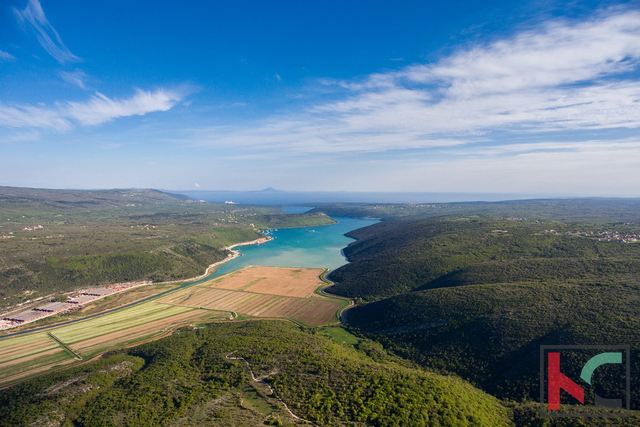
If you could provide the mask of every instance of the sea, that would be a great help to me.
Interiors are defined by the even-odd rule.
[[[210,202],[229,202],[241,204],[260,205],[318,205],[334,203],[364,204],[375,203],[442,203],[465,202],[489,202],[541,198],[558,198],[562,195],[538,194],[494,193],[439,193],[433,192],[429,193],[423,192],[325,192],[321,191],[313,192],[283,191],[270,188],[260,191],[180,191],[162,190],[169,193],[180,194],[199,200]]]
[[[347,232],[374,224],[379,221],[372,219],[361,219],[334,217],[337,223],[330,225],[296,228],[268,230],[264,233],[274,239],[261,244],[236,247],[235,249],[243,255],[221,265],[214,273],[214,277],[251,265],[268,266],[293,267],[325,268],[332,270],[348,263],[341,250],[354,240],[344,235]],[[286,207],[285,211],[292,213],[302,213],[313,207]],[[302,212],[291,212],[297,210]]]

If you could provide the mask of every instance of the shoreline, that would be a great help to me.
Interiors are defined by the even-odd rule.
[[[227,246],[222,249],[231,251],[232,253],[222,260],[212,264],[208,266],[205,270],[204,274],[195,277],[171,281],[159,282],[152,282],[152,285],[169,284],[194,281],[202,279],[213,273],[211,271],[211,270],[238,257],[243,255],[239,252],[232,249],[239,246],[245,246],[247,245],[260,244],[274,239],[269,236],[265,236],[265,237],[246,242],[242,242]]]

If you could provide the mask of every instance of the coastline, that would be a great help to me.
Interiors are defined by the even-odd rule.
[[[242,255],[240,252],[232,250],[234,248],[240,246],[244,246],[248,245],[259,244],[272,240],[273,238],[269,236],[265,236],[265,237],[246,242],[242,242],[231,245],[223,248],[223,249],[231,251],[231,254],[224,259],[208,266],[203,274],[195,277],[171,281],[159,282],[154,282],[151,284],[169,284],[199,280],[204,278],[213,273],[211,270],[216,268],[221,265],[230,261]]]

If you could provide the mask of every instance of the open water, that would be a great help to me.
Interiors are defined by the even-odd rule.
[[[337,224],[301,228],[283,229],[274,230],[268,233],[274,239],[263,244],[235,247],[243,255],[220,266],[213,276],[218,276],[250,265],[292,267],[309,267],[326,268],[333,270],[347,263],[341,250],[354,240],[343,235],[347,232],[373,224],[379,221],[368,219],[359,219],[335,217]]]

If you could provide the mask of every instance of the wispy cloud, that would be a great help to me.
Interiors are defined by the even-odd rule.
[[[422,159],[406,165],[394,177],[408,186],[414,185],[413,191],[420,191],[420,183],[436,181],[439,191],[461,191],[480,192],[490,190],[498,192],[526,192],[535,193],[541,191],[579,195],[638,196],[638,172],[640,165],[640,140],[629,139],[620,141],[590,141],[571,144],[565,143],[541,143],[540,147],[503,145],[494,151],[470,150],[463,154],[476,154],[450,157],[445,161]],[[380,188],[384,188],[385,182],[380,182]],[[502,155],[506,157],[497,157],[493,154]]]
[[[7,106],[0,103],[0,126],[12,128],[47,128],[61,131],[68,130],[72,127],[71,123],[58,110],[26,105],[21,105]]]
[[[54,58],[60,63],[75,62],[82,61],[68,49],[55,29],[48,21],[38,0],[30,0],[24,10],[13,9],[21,25],[29,24],[28,27],[34,31],[41,46]]]
[[[111,120],[116,118],[137,115],[143,115],[151,112],[160,111],[166,111],[173,107],[176,103],[182,100],[182,96],[176,92],[162,90],[158,90],[154,92],[146,92],[141,90],[137,90],[135,95],[130,98],[122,100],[113,100],[99,93],[92,97],[90,101],[82,103],[74,102],[68,102],[66,106],[63,110],[65,115],[86,125],[97,125]]]
[[[60,71],[60,77],[67,82],[76,85],[82,89],[86,89],[85,82],[86,74],[81,70],[76,70],[71,72],[64,71]]]
[[[102,94],[98,93],[85,102],[63,102],[51,107],[24,105],[4,105],[0,103],[0,126],[11,128],[41,128],[59,131],[66,131],[72,129],[75,123],[86,125],[96,125],[110,121],[117,118],[145,114],[157,111],[166,111],[182,100],[183,95],[176,91],[158,90],[151,92],[143,91],[138,89],[132,97],[124,99],[111,99]]]
[[[626,9],[609,9],[582,21],[554,20],[483,45],[467,46],[433,63],[413,65],[396,71],[371,75],[361,81],[333,82],[347,91],[341,100],[312,106],[302,113],[274,117],[250,129],[212,128],[195,134],[197,143],[206,146],[241,146],[259,148],[274,146],[294,152],[382,151],[407,148],[428,148],[490,140],[496,132],[536,135],[540,133],[640,127],[640,83],[635,75],[640,61],[640,12]]]
[[[2,51],[0,51],[0,60],[12,60],[16,58],[12,55],[6,52]]]

